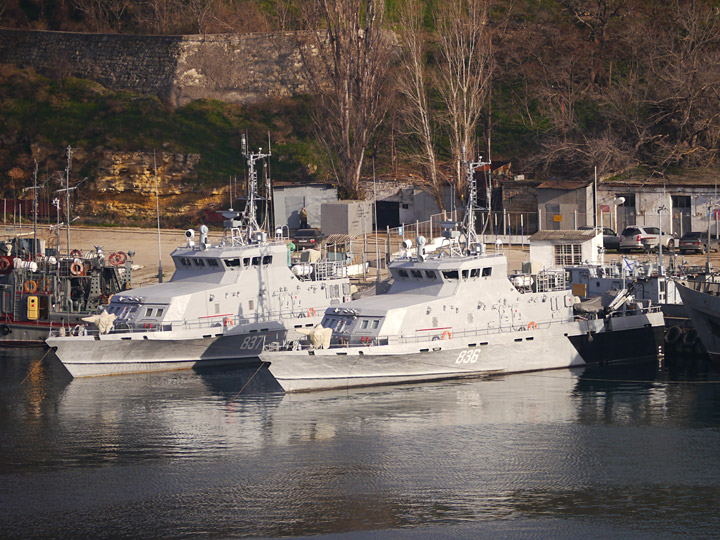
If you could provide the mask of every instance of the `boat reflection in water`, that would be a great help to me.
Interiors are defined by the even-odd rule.
[[[717,529],[715,501],[720,484],[720,393],[718,373],[705,373],[687,383],[651,366],[586,368],[388,387],[283,395],[265,369],[238,368],[69,380],[57,360],[39,360],[35,358],[0,358],[0,474],[3,538],[69,537],[279,537],[317,535],[360,537],[483,537],[544,538],[617,535],[638,537],[711,536]]]

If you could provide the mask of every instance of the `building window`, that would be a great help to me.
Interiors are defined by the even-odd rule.
[[[555,259],[555,265],[560,266],[569,266],[580,265],[582,261],[581,256],[581,245],[577,244],[566,244],[562,245],[554,245]]]
[[[691,209],[691,197],[689,196],[673,195],[672,197],[671,195],[672,205],[673,208],[684,208]]]

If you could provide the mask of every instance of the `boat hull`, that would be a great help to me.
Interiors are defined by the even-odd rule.
[[[49,346],[53,347],[57,356],[73,377],[86,377],[177,370],[224,365],[232,365],[257,363],[267,335],[258,333],[213,336],[181,337],[166,335],[172,333],[157,332],[128,335],[124,334],[109,334],[101,336],[78,336],[49,338],[47,342]]]
[[[720,360],[720,297],[713,294],[696,290],[681,284],[677,284],[683,303],[689,315],[695,330],[710,358],[714,360]],[[716,288],[717,284],[711,283],[706,286]]]
[[[270,363],[269,369],[287,393],[456,378],[475,377],[495,374],[566,368],[604,362],[618,362],[644,358],[655,358],[663,353],[663,315],[657,312],[612,319],[549,324],[532,330],[498,332],[493,334],[480,334],[474,337],[419,343],[302,351],[264,352],[261,359]]]

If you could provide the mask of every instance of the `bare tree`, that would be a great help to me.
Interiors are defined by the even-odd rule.
[[[441,187],[447,182],[439,172],[436,144],[435,124],[428,96],[429,89],[428,81],[429,77],[426,57],[427,51],[426,35],[423,26],[423,4],[418,0],[407,0],[400,10],[398,29],[398,35],[402,49],[401,69],[397,82],[398,88],[404,99],[402,110],[405,132],[415,143],[408,152],[411,160],[421,165],[421,180],[419,184],[431,194],[440,208],[444,210],[444,204]]]
[[[329,162],[343,197],[356,198],[360,195],[360,180],[366,150],[388,107],[387,74],[392,48],[391,36],[383,30],[384,0],[314,0],[308,11],[313,45],[317,54],[303,52],[310,87],[319,95],[314,119],[316,136],[328,155]]]
[[[438,6],[435,16],[439,48],[438,74],[437,85],[447,111],[446,122],[450,138],[451,152],[456,166],[453,180],[459,196],[464,196],[466,178],[461,166],[463,151],[471,156],[474,152],[476,144],[476,131],[484,109],[490,85],[492,70],[491,34],[488,22],[488,0],[448,0]]]

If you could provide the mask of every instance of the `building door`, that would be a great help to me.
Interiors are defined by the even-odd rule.
[[[691,196],[674,195],[671,196],[672,204],[672,232],[677,233],[681,235],[692,230],[691,219]]]
[[[376,201],[377,209],[377,224],[378,230],[384,230],[388,227],[394,228],[401,225],[399,218],[400,203],[392,201]]]
[[[636,218],[637,214],[636,207],[636,198],[635,194],[623,194],[618,196],[625,199],[622,204],[617,205],[616,212],[616,231],[619,235],[625,227],[636,225]]]

